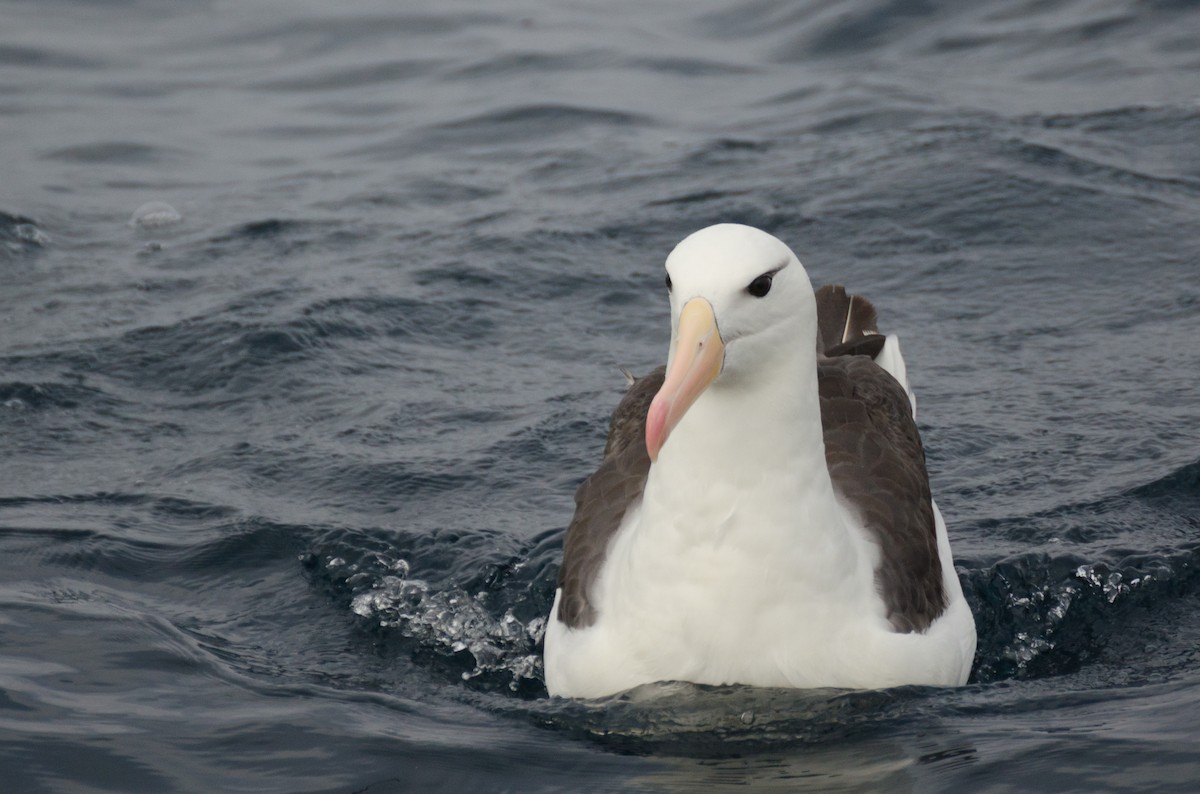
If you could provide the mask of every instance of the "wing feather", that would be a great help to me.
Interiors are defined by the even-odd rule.
[[[844,356],[818,360],[818,377],[826,461],[836,491],[858,515],[881,548],[881,561],[875,577],[891,623],[898,632],[924,631],[944,610],[947,603],[937,545],[936,528],[923,448],[904,387],[867,356]]]
[[[573,628],[587,627],[595,621],[595,610],[589,599],[589,593],[604,561],[609,542],[618,529],[629,507],[642,496],[651,463],[645,445],[646,421],[649,405],[665,379],[665,367],[660,367],[648,375],[635,379],[612,415],[603,461],[598,469],[581,484],[575,495],[576,511],[565,535],[563,557],[557,583],[562,592],[558,613],[559,620]]]

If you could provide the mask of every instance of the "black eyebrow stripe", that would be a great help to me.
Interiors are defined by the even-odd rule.
[[[789,262],[784,262],[784,263],[768,271],[763,272],[754,278],[752,282],[765,276],[769,276],[773,278],[776,275],[781,271],[788,266]]]

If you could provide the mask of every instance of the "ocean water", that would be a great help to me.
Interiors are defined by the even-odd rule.
[[[1195,791],[1200,783],[1200,57],[1200,9],[1194,3],[1122,0],[521,2],[0,0],[0,777],[4,791],[681,791],[712,790]],[[547,698],[539,648],[575,487],[597,462],[625,367],[642,373],[664,360],[669,333],[661,260],[683,235],[716,221],[750,222],[788,241],[818,283],[838,281],[876,301],[883,326],[903,338],[936,495],[949,523],[960,576],[978,623],[979,651],[968,687],[848,693],[657,685],[595,705]]]

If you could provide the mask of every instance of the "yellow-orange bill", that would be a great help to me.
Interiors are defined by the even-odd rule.
[[[720,373],[723,363],[725,346],[718,329],[711,304],[703,298],[692,298],[684,307],[680,315],[673,358],[663,386],[652,401],[647,417],[646,444],[651,461],[656,461],[660,450],[675,426],[695,401]]]

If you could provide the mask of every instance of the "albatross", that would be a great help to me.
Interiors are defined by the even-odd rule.
[[[594,699],[657,680],[799,688],[825,687],[871,689],[909,684],[962,686],[969,675],[976,643],[974,621],[955,572],[945,523],[931,495],[912,394],[897,339],[877,332],[875,307],[837,285],[814,290],[801,262],[783,241],[752,227],[724,223],[697,231],[678,244],[665,261],[673,327],[667,366],[634,381],[614,413],[601,465],[578,489],[544,641],[545,682],[550,695]]]

